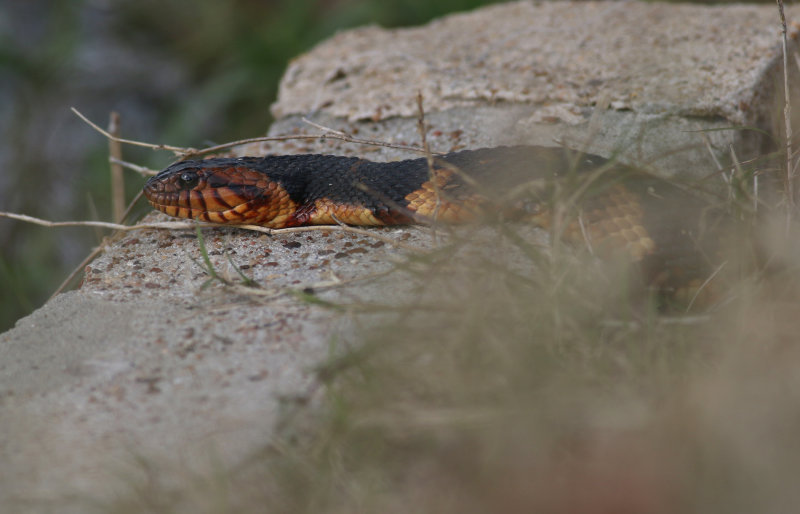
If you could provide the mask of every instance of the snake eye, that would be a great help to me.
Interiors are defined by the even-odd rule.
[[[197,173],[193,172],[185,172],[180,175],[181,186],[187,189],[194,187],[197,183],[199,179]]]

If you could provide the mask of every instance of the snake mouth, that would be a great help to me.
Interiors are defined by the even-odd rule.
[[[149,184],[145,189],[145,195],[152,206],[156,209],[170,216],[188,219],[198,219],[209,222],[218,223],[248,223],[259,216],[258,204],[262,203],[258,194],[252,191],[242,191],[235,187],[209,187],[199,184],[191,189],[170,190]]]
[[[251,206],[251,202],[242,203],[231,209],[217,210],[211,210],[200,207],[187,207],[179,205],[159,204],[151,200],[151,205],[158,210],[170,216],[188,219],[193,219],[216,223],[246,223],[251,222],[258,214]]]
[[[228,167],[208,166],[212,162],[194,161],[185,161],[174,165],[148,180],[143,191],[151,206],[168,215],[188,219],[198,219],[209,222],[220,223],[247,223],[260,216],[258,205],[264,204],[264,188],[255,183],[238,183],[230,179],[232,170]]]

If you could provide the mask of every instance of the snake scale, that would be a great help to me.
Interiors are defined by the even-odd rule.
[[[275,228],[342,223],[367,226],[433,222],[468,222],[485,215],[500,213],[504,219],[524,220],[550,230],[556,218],[555,198],[567,182],[573,184],[571,199],[574,209],[561,229],[561,237],[576,244],[588,245],[596,254],[627,258],[640,268],[647,285],[667,294],[703,283],[713,273],[716,238],[704,236],[718,214],[705,200],[667,181],[596,156],[556,147],[514,146],[458,151],[434,158],[432,167],[426,158],[387,162],[375,162],[359,158],[312,154],[190,160],[175,163],[147,181],[143,192],[153,207],[171,216],[230,224],[255,224]]]

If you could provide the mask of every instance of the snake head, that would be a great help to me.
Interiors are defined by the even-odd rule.
[[[148,180],[144,187],[144,194],[153,207],[166,214],[180,218],[195,219],[217,223],[244,224],[259,224],[267,226],[280,226],[284,218],[295,211],[296,207],[279,183],[256,168],[257,160],[249,158],[223,159],[177,162]]]

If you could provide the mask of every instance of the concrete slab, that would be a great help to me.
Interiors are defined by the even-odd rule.
[[[89,265],[81,289],[59,296],[0,337],[0,500],[7,510],[45,511],[84,512],[94,500],[112,497],[141,477],[140,457],[177,481],[181,474],[230,465],[268,442],[287,397],[308,395],[312,369],[338,345],[352,343],[353,327],[365,320],[298,300],[291,292],[310,287],[321,291],[334,280],[353,281],[326,291],[323,298],[346,302],[383,302],[414,286],[404,276],[377,278],[406,253],[371,237],[335,232],[306,232],[272,237],[229,229],[207,229],[206,242],[216,269],[236,279],[231,262],[263,286],[266,295],[255,297],[213,283],[207,288],[198,245],[192,233],[144,231],[119,237],[102,256]],[[773,6],[699,6],[626,3],[546,3],[518,2],[448,17],[421,28],[388,31],[372,27],[340,34],[292,63],[283,81],[270,134],[320,133],[300,120],[302,116],[362,138],[417,144],[415,95],[424,92],[431,147],[441,151],[521,142],[552,144],[555,138],[584,142],[597,154],[625,150],[629,158],[671,172],[714,170],[704,139],[694,130],[749,124],[767,128],[775,122],[772,107],[778,52],[778,26]],[[380,161],[410,156],[402,151],[326,141],[252,144],[237,150],[241,154],[318,152],[357,155]],[[722,131],[705,134],[717,154],[726,154],[731,143],[753,153],[765,142],[747,132]],[[430,245],[429,233],[420,228],[374,229],[375,233],[416,246]]]
[[[0,499],[14,506],[60,504],[69,497],[78,513],[96,500],[109,499],[134,484],[144,472],[136,463],[177,468],[176,480],[237,462],[268,443],[281,410],[296,399],[309,400],[314,367],[347,342],[353,321],[349,315],[298,300],[290,292],[312,288],[325,298],[344,302],[367,301],[399,288],[371,275],[392,269],[395,249],[377,239],[329,231],[271,237],[232,230],[208,230],[206,245],[216,269],[225,276],[238,280],[233,264],[263,286],[258,295],[249,295],[215,283],[202,288],[209,276],[202,270],[199,246],[191,233],[146,231],[122,237],[87,268],[82,288],[59,296],[0,336],[0,437]],[[384,236],[424,244],[425,234],[399,229],[382,229]],[[324,289],[337,281],[346,283],[326,293]]]
[[[761,134],[746,130],[716,130],[747,125],[779,134],[782,92],[780,26],[776,7],[772,5],[704,5],[625,2],[521,2],[492,6],[472,12],[447,16],[422,27],[390,30],[371,27],[340,33],[292,62],[282,80],[279,97],[271,109],[276,118],[299,115],[376,121],[416,115],[416,94],[422,92],[428,112],[482,108],[481,115],[452,130],[468,130],[470,124],[489,131],[500,117],[504,130],[491,135],[497,142],[553,145],[555,139],[606,157],[620,154],[625,161],[669,175],[703,175],[717,169],[708,147],[719,161],[728,162],[732,144],[741,160],[755,157],[768,143]],[[800,8],[791,8],[786,12],[790,19],[800,14]],[[790,24],[792,42],[797,38],[797,26]],[[798,78],[796,66],[791,68],[793,81]]]

